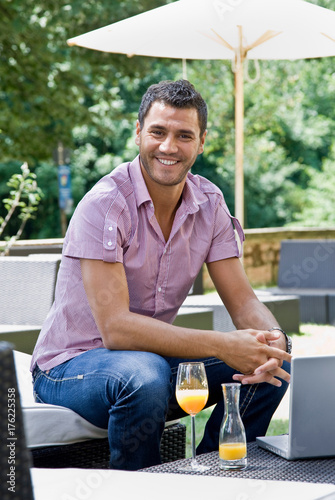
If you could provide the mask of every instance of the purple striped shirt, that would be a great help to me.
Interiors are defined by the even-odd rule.
[[[174,320],[204,262],[211,262],[240,255],[234,231],[233,222],[241,242],[245,238],[238,221],[230,215],[221,192],[215,185],[201,176],[188,174],[183,193],[182,202],[177,210],[169,239],[165,240],[154,214],[154,207],[141,172],[138,156],[133,162],[123,164],[101,179],[84,197],[78,205],[70,223],[64,242],[62,260],[58,276],[54,303],[44,324],[33,354],[32,369],[37,362],[41,370],[47,370],[87,350],[103,346],[102,339],[91,312],[83,285],[79,258],[123,263],[127,277],[131,311],[170,323]]]

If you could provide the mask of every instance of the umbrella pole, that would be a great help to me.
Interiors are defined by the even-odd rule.
[[[235,215],[238,219],[244,228],[244,184],[243,161],[244,139],[244,103],[243,74],[243,69],[244,55],[242,45],[242,27],[239,26],[240,41],[239,48],[235,55],[235,124]]]

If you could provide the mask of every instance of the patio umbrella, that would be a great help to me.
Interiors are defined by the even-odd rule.
[[[243,79],[243,64],[246,59],[296,59],[335,56],[335,12],[312,4],[303,0],[180,0],[68,40],[69,46],[76,45],[100,51],[126,54],[130,56],[136,55],[183,59],[232,59],[235,78],[235,214],[243,225],[244,221],[243,129],[244,102]]]

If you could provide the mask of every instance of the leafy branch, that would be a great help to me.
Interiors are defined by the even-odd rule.
[[[43,195],[42,190],[38,187],[35,174],[30,171],[27,163],[25,162],[21,167],[22,173],[12,175],[6,185],[11,188],[8,197],[2,200],[7,213],[5,217],[0,217],[0,236],[2,235],[9,221],[17,208],[19,212],[18,218],[21,222],[16,234],[10,237],[4,238],[7,242],[5,246],[0,248],[0,255],[3,256],[8,254],[11,247],[21,236],[28,219],[34,218],[34,212],[36,212],[39,204]]]

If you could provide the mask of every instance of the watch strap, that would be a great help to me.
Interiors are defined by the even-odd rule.
[[[277,330],[284,334],[286,345],[286,352],[290,354],[291,354],[292,350],[292,341],[291,337],[289,337],[283,329],[279,327],[273,327],[268,331],[272,331]]]

